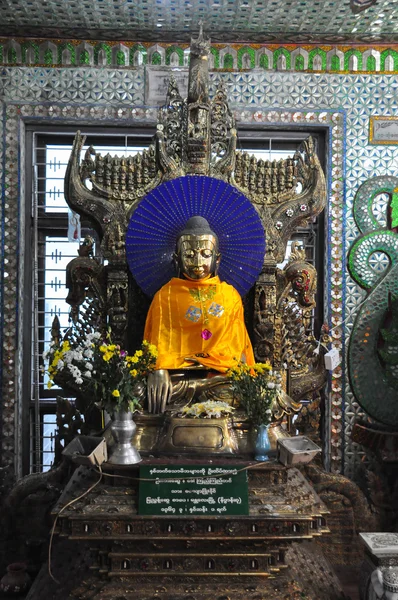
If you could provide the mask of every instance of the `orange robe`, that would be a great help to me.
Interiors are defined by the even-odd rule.
[[[207,368],[224,373],[242,359],[251,365],[255,362],[251,343],[245,326],[242,301],[240,296],[233,286],[219,280],[219,276],[195,281],[173,278],[156,293],[149,310],[145,327],[144,338],[159,349],[156,369],[175,369],[184,368],[193,365],[184,358],[191,357],[197,360]]]

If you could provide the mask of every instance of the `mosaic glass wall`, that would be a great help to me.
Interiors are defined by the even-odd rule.
[[[377,175],[396,174],[398,146],[371,146],[368,141],[369,115],[396,115],[397,74],[370,74],[318,73],[256,70],[243,71],[218,71],[211,73],[211,93],[220,79],[225,82],[239,125],[281,125],[286,128],[314,126],[327,128],[329,133],[328,170],[329,197],[327,212],[327,264],[325,283],[329,322],[333,329],[333,344],[344,353],[347,339],[362,294],[346,273],[345,259],[347,248],[356,235],[351,213],[352,201],[357,187],[368,178]],[[20,458],[16,452],[20,430],[21,347],[23,256],[24,223],[22,218],[24,197],[23,171],[24,123],[48,123],[62,127],[64,123],[79,126],[87,124],[137,125],[156,122],[157,107],[145,105],[145,66],[126,69],[109,68],[4,66],[0,72],[0,98],[2,102],[0,148],[0,166],[2,181],[1,226],[1,329],[2,393],[0,441],[2,465],[19,468]],[[352,423],[360,411],[349,390],[344,361],[330,376],[331,464],[334,471],[342,470],[349,476],[354,474],[362,455],[361,449],[350,441]]]

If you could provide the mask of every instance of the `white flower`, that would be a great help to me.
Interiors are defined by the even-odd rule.
[[[219,418],[223,416],[223,414],[229,414],[233,412],[234,408],[229,405],[228,403],[219,401],[207,401],[202,403],[197,403],[190,406],[186,406],[182,409],[182,413],[188,416],[200,418]]]
[[[267,388],[270,389],[274,389],[275,387],[275,383],[273,382],[267,382]]]
[[[72,375],[75,380],[79,378],[81,378],[81,373],[80,369],[76,366],[72,364],[70,364],[69,363],[68,368]]]
[[[93,356],[93,350],[92,352],[91,348],[87,348],[83,353],[83,356],[88,359],[91,359]]]
[[[84,374],[85,377],[87,378],[91,378],[91,373],[90,371],[86,371]]]
[[[271,415],[272,414],[272,410],[271,409],[267,409],[266,411],[266,415],[267,414]]]
[[[83,379],[79,377],[75,379],[76,384],[81,385],[83,383]]]
[[[69,351],[65,353],[63,357],[66,364],[70,365],[71,364],[73,359],[73,355],[72,351]]]
[[[60,359],[58,362],[57,366],[57,370],[59,371],[63,370],[63,369],[65,365],[64,361]]]
[[[98,332],[93,332],[86,335],[86,339],[84,343],[85,346],[87,347],[91,346],[94,340],[97,340],[101,338],[101,334]]]
[[[86,369],[90,370],[89,371],[93,370],[93,365],[91,363],[87,362],[85,364]]]

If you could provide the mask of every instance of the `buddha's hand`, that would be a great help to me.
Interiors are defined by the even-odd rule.
[[[189,366],[186,368],[200,368],[204,369],[205,368],[204,366],[198,359],[190,357],[186,357],[185,356],[184,361],[189,363]]]
[[[151,372],[148,376],[147,386],[148,396],[148,409],[149,413],[155,413],[153,414],[163,413],[170,398],[172,393],[172,382],[168,370],[162,369]]]

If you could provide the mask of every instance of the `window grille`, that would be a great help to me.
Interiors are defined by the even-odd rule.
[[[54,460],[56,431],[56,406],[57,394],[64,395],[57,386],[47,389],[48,377],[43,371],[44,363],[42,359],[43,352],[49,350],[52,323],[55,316],[59,317],[62,333],[66,330],[69,324],[69,306],[65,301],[67,293],[65,278],[67,264],[76,257],[80,241],[89,233],[95,240],[98,236],[89,223],[82,219],[81,228],[81,238],[74,242],[68,241],[68,218],[69,210],[64,197],[64,178],[72,146],[73,136],[60,133],[56,135],[42,133],[35,131],[31,137],[32,149],[32,234],[33,246],[32,292],[33,306],[32,333],[32,358],[30,372],[30,399],[29,414],[30,446],[29,471],[47,471],[52,465]],[[122,133],[110,135],[96,133],[88,136],[82,154],[92,144],[102,155],[133,155],[149,146],[152,136],[149,132],[140,136],[127,136]],[[94,251],[98,259],[99,249],[97,243]]]

